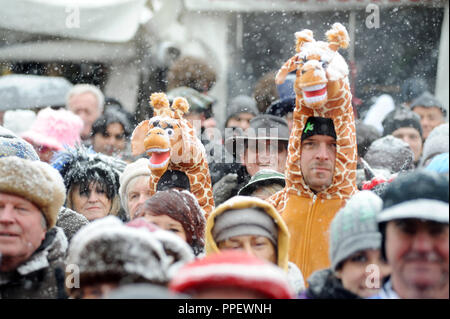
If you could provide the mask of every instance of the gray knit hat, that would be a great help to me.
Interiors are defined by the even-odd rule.
[[[446,110],[441,102],[433,96],[430,92],[426,91],[425,90],[420,96],[413,100],[410,107],[412,111],[417,106],[421,106],[426,108],[435,107],[439,108],[441,111],[444,117],[446,116]]]
[[[423,148],[422,155],[420,161],[420,166],[425,166],[427,161],[436,155],[443,153],[449,152],[449,123],[445,123],[436,127],[432,130],[427,138],[424,143]]]
[[[249,96],[243,95],[239,95],[237,96],[231,100],[227,108],[227,114],[225,122],[225,125],[231,117],[238,115],[236,114],[245,113],[249,113],[254,115],[255,116],[259,114],[259,112],[256,104],[256,100]]]
[[[277,226],[272,218],[267,213],[260,209],[254,208],[245,208],[243,209],[229,210],[216,217],[214,226],[212,230],[212,234],[215,242],[219,242],[235,236],[252,235],[258,235],[266,237],[277,247],[278,231]]]
[[[382,199],[370,191],[360,191],[350,198],[346,205],[337,213],[332,222],[330,228],[330,249],[329,251],[332,268],[335,272],[341,263],[356,252],[368,249],[379,249],[381,246],[381,235],[378,230],[376,216],[382,209]]]

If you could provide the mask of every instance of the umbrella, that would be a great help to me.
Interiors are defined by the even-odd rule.
[[[0,77],[0,111],[4,111],[16,109],[27,109],[40,108],[50,106],[61,106],[65,105],[66,96],[73,85],[66,79],[62,77],[39,76],[33,75],[13,74]]]

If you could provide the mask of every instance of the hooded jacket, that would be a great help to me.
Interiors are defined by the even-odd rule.
[[[29,259],[14,270],[9,272],[0,272],[0,299],[56,299],[67,298],[64,288],[65,277],[64,276],[64,260],[68,246],[67,239],[62,229],[58,227],[53,227],[47,233],[40,247],[31,255]]]
[[[278,230],[277,248],[277,265],[288,273],[289,282],[296,293],[302,291],[305,287],[303,276],[301,272],[296,265],[288,261],[289,243],[289,239],[290,237],[288,229],[285,223],[274,207],[265,201],[255,197],[243,196],[236,196],[217,207],[208,218],[206,228],[205,235],[206,255],[219,252],[218,244],[211,233],[215,225],[215,220],[218,216],[227,211],[249,208],[262,208],[269,216],[273,218],[274,222],[277,226]]]

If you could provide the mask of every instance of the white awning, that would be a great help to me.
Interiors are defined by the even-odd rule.
[[[140,24],[145,23],[151,18],[151,11],[145,7],[146,0],[27,0],[0,0],[0,28],[31,33],[65,37],[69,38],[107,42],[127,42],[133,38]]]
[[[187,9],[193,11],[232,11],[243,12],[278,11],[318,11],[337,10],[360,9],[366,8],[368,4],[373,4],[384,7],[395,6],[424,5],[428,5],[442,7],[446,4],[446,0],[244,0],[184,0]]]

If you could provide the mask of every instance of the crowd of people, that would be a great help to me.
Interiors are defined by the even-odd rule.
[[[206,214],[199,198],[193,193],[191,176],[185,171],[170,168],[155,181],[147,154],[133,155],[131,140],[138,118],[124,109],[118,100],[108,98],[94,85],[78,84],[69,92],[65,109],[43,108],[25,130],[18,133],[0,125],[0,298],[179,298],[372,299],[449,298],[449,136],[446,109],[430,92],[418,86],[404,86],[404,103],[399,103],[383,117],[367,117],[356,121],[357,169],[348,168],[338,155],[337,141],[346,137],[331,118],[310,116],[297,141],[292,140],[296,101],[294,90],[295,74],[290,73],[282,84],[276,85],[274,71],[260,80],[252,96],[239,95],[230,99],[225,120],[214,118],[214,99],[209,92],[214,85],[215,76],[208,64],[197,59],[193,68],[184,56],[169,72],[167,96],[171,103],[179,97],[185,98],[191,108],[183,116],[196,130],[207,161],[215,208]],[[297,194],[290,201],[282,202],[277,196],[283,192],[288,193],[294,182],[287,178],[294,156],[290,149],[299,150],[296,159],[307,193]],[[358,190],[348,199],[341,196],[334,178],[338,170],[344,170],[356,183]],[[149,186],[152,181],[156,183],[155,191]]]

